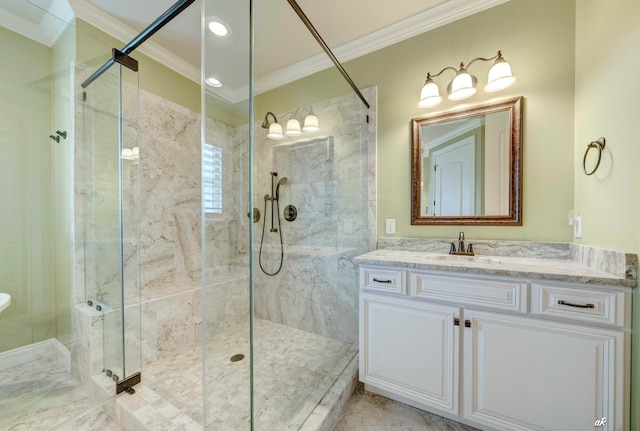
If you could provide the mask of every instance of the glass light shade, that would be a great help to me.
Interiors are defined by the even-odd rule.
[[[288,136],[297,136],[301,134],[302,134],[299,121],[296,118],[288,120],[286,128],[285,133]]]
[[[427,108],[435,106],[441,103],[443,99],[440,95],[438,86],[429,78],[422,88],[420,96],[420,100],[417,107],[423,108]]]
[[[305,132],[315,132],[319,131],[318,119],[315,115],[311,114],[310,114],[308,115],[307,115],[304,121],[304,125],[302,130]]]
[[[461,100],[470,97],[476,93],[475,82],[475,78],[463,69],[464,70],[460,70],[450,85],[448,99],[451,100]]]
[[[284,138],[284,136],[282,130],[282,126],[278,123],[273,123],[269,125],[269,130],[267,136],[267,137],[271,139],[280,139]]]
[[[485,91],[490,92],[500,91],[509,87],[516,82],[516,78],[512,74],[510,64],[500,57],[490,69],[488,76],[488,82],[484,88]]]

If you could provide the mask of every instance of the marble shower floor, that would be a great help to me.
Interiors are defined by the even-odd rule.
[[[109,418],[104,407],[93,402],[88,392],[86,392],[54,357],[36,359],[32,361],[0,371],[0,430],[17,431],[123,431],[120,427]]]
[[[338,341],[264,320],[255,319],[254,367],[255,375],[254,408],[256,420],[255,429],[259,431],[286,430],[298,430],[316,407],[357,352],[357,345]],[[248,325],[233,333],[217,335],[208,341],[206,351],[206,407],[207,429],[225,430],[247,430],[249,425],[249,375],[249,333]],[[190,418],[193,429],[202,424],[202,347],[198,345],[147,365],[143,370],[141,387],[136,392],[175,425],[177,414]],[[153,421],[147,408],[146,413],[137,415],[140,422]],[[231,362],[230,357],[236,354],[244,354],[246,358],[238,362]],[[126,396],[122,401],[127,402]]]
[[[348,404],[344,414],[334,431],[462,431],[480,431],[475,428],[455,422],[372,393],[366,392],[363,384],[359,384]]]

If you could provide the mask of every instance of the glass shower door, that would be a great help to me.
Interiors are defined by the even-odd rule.
[[[139,186],[140,174],[138,138],[138,78],[136,73],[116,63],[85,89],[83,108],[84,181],[85,189],[84,215],[85,251],[85,292],[87,304],[102,314],[103,334],[103,362],[104,372],[117,383],[127,379],[141,370],[140,330],[139,236]]]

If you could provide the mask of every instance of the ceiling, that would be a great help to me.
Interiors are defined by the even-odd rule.
[[[341,63],[507,1],[503,0],[405,0],[394,2],[375,0],[297,0],[299,4]],[[224,84],[219,88],[208,88],[209,92],[234,104],[248,97],[249,35],[249,1],[233,0],[198,0],[140,46],[139,50],[196,82],[200,82],[201,44],[201,14],[220,18],[231,26],[231,35],[220,39],[207,31],[205,76],[214,76]],[[258,94],[332,66],[331,62],[286,0],[254,0],[254,89]],[[128,42],[174,4],[178,0],[69,0],[76,16],[121,40]],[[58,16],[65,0],[0,0],[0,15],[7,17],[9,12],[16,16],[15,5],[28,2]]]

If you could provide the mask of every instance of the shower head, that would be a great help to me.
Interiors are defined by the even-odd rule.
[[[275,199],[278,199],[279,197],[279,189],[281,185],[287,184],[288,180],[288,178],[286,177],[282,177],[278,182],[276,188],[275,195],[274,193]]]

